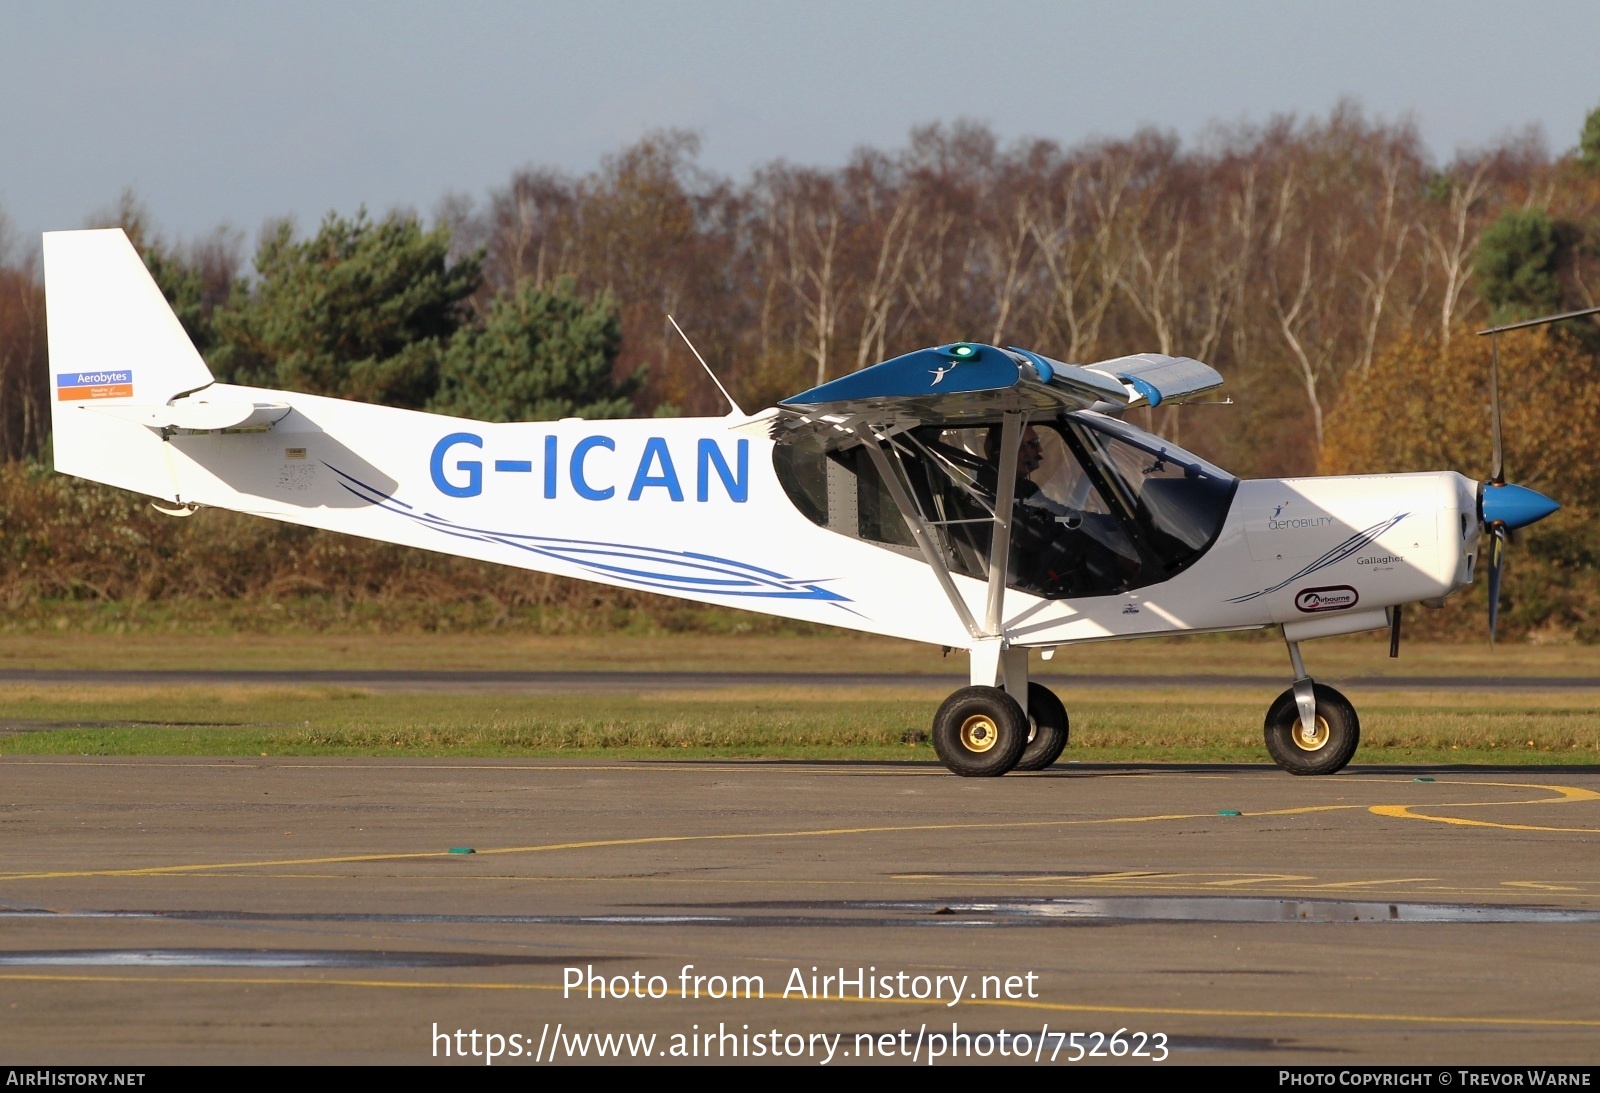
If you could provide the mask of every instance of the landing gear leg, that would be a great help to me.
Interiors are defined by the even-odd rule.
[[[1029,693],[1027,649],[1010,649],[1001,638],[988,638],[975,641],[970,649],[970,677],[972,685],[955,692],[941,705],[933,720],[932,735],[936,753],[947,768],[958,775],[976,777],[998,777],[1015,768],[1030,741],[1030,719],[1023,705]]]
[[[1330,775],[1343,768],[1353,756],[1359,743],[1359,720],[1352,704],[1334,688],[1314,682],[1306,672],[1297,641],[1286,641],[1296,678],[1292,687],[1281,694],[1268,710],[1264,726],[1265,743],[1273,759],[1283,769],[1295,775]]]

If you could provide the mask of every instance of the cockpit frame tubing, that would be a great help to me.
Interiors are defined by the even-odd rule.
[[[1023,415],[1017,412],[1007,412],[1002,419],[1000,462],[995,492],[994,529],[991,539],[988,563],[988,582],[985,619],[985,633],[990,636],[1002,636],[1004,599],[1007,585],[1013,506],[1016,490],[1016,479]]]
[[[1168,578],[1168,568],[1150,545],[1148,529],[1140,518],[1138,503],[1127,491],[1124,482],[1100,463],[1092,446],[1079,432],[1088,428],[1075,421],[1068,414],[1059,419],[1062,437],[1092,483],[1100,492],[1113,516],[1117,518],[1138,554],[1141,574],[1148,570],[1158,581]],[[1126,581],[1122,587],[1112,591],[1119,592],[1128,590]],[[1157,582],[1142,580],[1141,585]]]
[[[854,424],[854,431],[867,451],[896,506],[907,523],[925,560],[932,570],[961,622],[973,639],[982,638],[984,634],[956,586],[948,566],[938,550],[933,535],[917,507],[913,504],[899,473],[883,450],[877,433],[864,422]]]

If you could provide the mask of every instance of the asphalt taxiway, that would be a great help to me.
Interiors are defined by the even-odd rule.
[[[655,1034],[647,1061],[922,1062],[952,1030],[990,1053],[966,1062],[1020,1061],[999,1055],[1002,1029],[1058,1064],[1593,1063],[1600,1056],[1600,772],[1592,768],[1353,769],[1329,778],[1294,778],[1268,767],[1063,765],[1035,774],[973,780],[919,763],[0,758],[0,1058],[9,1063],[482,1062],[500,1036],[498,1066],[543,1061],[587,1034]]]

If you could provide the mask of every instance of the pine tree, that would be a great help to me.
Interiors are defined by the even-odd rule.
[[[290,224],[283,223],[263,243],[254,262],[261,281],[247,298],[217,312],[221,344],[211,362],[220,379],[411,408],[424,407],[437,389],[440,365],[450,341],[464,319],[463,301],[476,290],[482,277],[477,257],[449,264],[450,236],[445,227],[425,232],[415,216],[397,214],[373,223],[363,209],[352,221],[330,213],[314,238],[296,243]]]
[[[491,305],[481,328],[465,328],[457,334],[444,359],[438,392],[428,407],[437,412],[491,421],[550,420],[564,417],[611,418],[626,416],[634,412],[632,397],[643,383],[643,370],[618,382],[613,380],[613,369],[622,339],[619,311],[607,292],[586,303],[575,295],[572,281],[564,279],[550,292],[526,281]]]

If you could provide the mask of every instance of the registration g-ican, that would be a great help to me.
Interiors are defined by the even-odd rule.
[[[960,775],[989,776],[1050,766],[1068,741],[1068,716],[1058,696],[1029,678],[1030,656],[1093,640],[1281,627],[1295,679],[1267,710],[1264,739],[1274,761],[1293,774],[1332,774],[1350,761],[1359,741],[1358,715],[1343,695],[1307,675],[1301,642],[1398,625],[1402,604],[1434,603],[1469,584],[1484,549],[1496,583],[1505,533],[1554,512],[1555,502],[1505,481],[1499,465],[1484,484],[1454,472],[1244,480],[1123,419],[1129,409],[1194,399],[1220,387],[1220,375],[1197,360],[1144,353],[1085,365],[1061,363],[1031,350],[962,342],[914,351],[803,392],[759,413],[714,418],[490,423],[215,381],[125,235],[117,229],[44,235],[56,469],[151,496],[176,515],[210,506],[538,571],[967,650],[971,677],[934,714],[932,737],[943,764]]]

